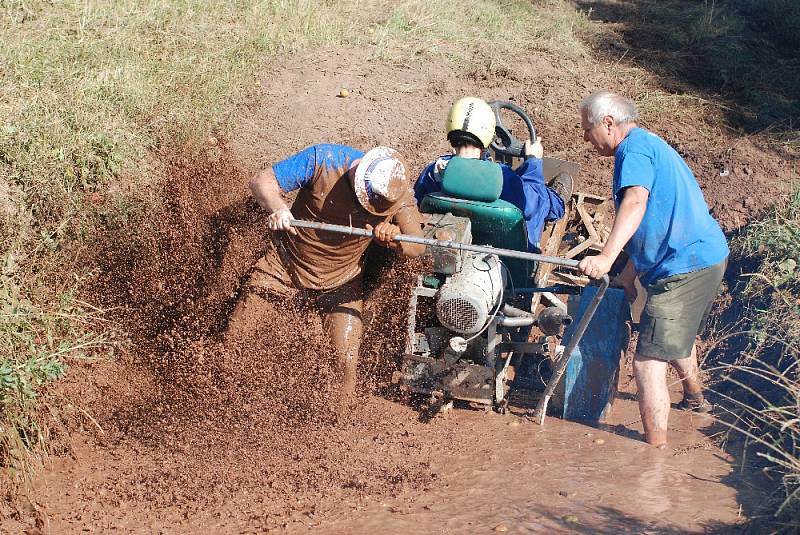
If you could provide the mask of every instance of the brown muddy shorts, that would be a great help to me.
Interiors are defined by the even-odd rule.
[[[245,285],[245,291],[255,293],[263,298],[271,301],[289,299],[295,299],[314,303],[324,313],[338,312],[340,308],[345,309],[354,307],[360,310],[360,302],[362,298],[362,277],[359,275],[339,287],[328,290],[317,290],[307,289],[295,284],[274,247],[270,247],[265,255],[257,261]]]
[[[727,263],[727,259],[713,266],[693,272],[671,276],[655,281],[647,287],[647,299],[641,319],[636,353],[640,355],[667,361],[682,359],[690,356],[697,335],[704,330],[711,307],[718,294]]]

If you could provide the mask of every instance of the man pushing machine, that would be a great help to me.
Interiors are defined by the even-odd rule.
[[[607,273],[624,247],[630,259],[619,279],[631,301],[635,296],[634,278],[638,277],[647,294],[633,366],[646,442],[658,447],[666,446],[670,401],[666,378],[668,364],[675,368],[682,382],[684,393],[681,408],[702,412],[710,412],[711,406],[704,398],[699,377],[695,338],[702,331],[724,275],[729,250],[723,232],[710,214],[701,190],[692,172],[678,153],[657,135],[637,126],[637,110],[632,102],[616,94],[603,91],[588,96],[579,104],[584,140],[592,144],[600,156],[615,157],[612,190],[617,213],[612,230],[601,253],[581,260],[580,268],[586,275],[597,278]]]
[[[400,233],[422,237],[422,224],[408,177],[406,164],[397,151],[387,147],[376,147],[366,153],[344,145],[320,144],[308,148],[257,173],[250,182],[251,192],[258,204],[269,212],[268,227],[274,231],[273,245],[255,265],[245,285],[245,290],[232,315],[229,332],[234,334],[238,319],[258,300],[259,305],[279,308],[289,299],[303,293],[314,303],[322,316],[323,326],[336,351],[337,363],[343,378],[342,393],[345,400],[353,396],[356,384],[356,372],[362,332],[362,276],[363,256],[371,240],[365,237],[321,232],[313,229],[292,227],[292,220],[299,219],[373,230],[374,240],[382,246],[398,250],[408,257],[420,256],[424,251],[423,245],[396,242],[392,239]],[[300,190],[290,210],[281,195],[296,190]]]

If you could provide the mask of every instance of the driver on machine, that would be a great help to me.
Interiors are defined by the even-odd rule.
[[[543,150],[541,139],[537,138],[533,144],[528,139],[525,143],[525,160],[516,170],[507,165],[498,163],[502,170],[503,184],[500,198],[516,206],[523,214],[526,224],[529,252],[540,253],[539,242],[544,223],[560,219],[565,214],[565,205],[572,193],[572,178],[565,174],[558,175],[548,187],[544,182],[542,162]],[[483,100],[471,96],[459,100],[450,109],[446,123],[447,137],[453,149],[453,154],[445,155],[428,165],[418,178],[414,188],[417,204],[428,194],[441,191],[442,175],[449,161],[455,156],[466,158],[489,160],[487,148],[495,134],[496,119],[492,108]]]

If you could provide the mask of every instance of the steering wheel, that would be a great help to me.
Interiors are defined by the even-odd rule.
[[[494,113],[496,121],[495,136],[490,146],[496,153],[508,158],[524,158],[524,142],[514,137],[510,130],[502,124],[501,113],[501,109],[506,109],[512,112],[521,118],[526,125],[531,143],[536,142],[536,132],[532,121],[525,111],[521,107],[514,103],[509,101],[496,101],[488,102]]]

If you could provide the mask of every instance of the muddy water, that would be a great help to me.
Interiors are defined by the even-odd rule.
[[[701,532],[710,528],[728,528],[742,520],[740,502],[747,499],[731,484],[747,482],[749,476],[736,475],[732,458],[721,453],[707,437],[711,418],[673,411],[671,426],[672,447],[664,451],[650,448],[637,436],[641,431],[635,401],[619,400],[611,427],[600,429],[550,418],[544,429],[520,418],[461,411],[450,415],[447,422],[433,423],[433,427],[450,424],[472,439],[468,445],[454,444],[437,450],[431,458],[431,467],[443,475],[432,488],[405,493],[401,497],[372,502],[357,512],[291,529],[292,533],[360,534],[377,533],[405,535],[409,533],[453,534],[505,532],[512,533],[540,533],[555,532],[612,533]]]
[[[407,405],[377,397],[365,397],[353,411],[354,419],[334,427],[283,431],[298,440],[286,443],[256,432],[249,442],[234,432],[228,450],[213,436],[208,443],[213,459],[196,449],[157,452],[132,444],[111,448],[92,441],[76,445],[76,460],[60,459],[37,484],[33,493],[52,533],[177,533],[464,534],[501,532],[504,526],[508,533],[639,533],[694,532],[728,528],[740,521],[740,504],[753,502],[742,490],[750,480],[709,440],[708,419],[674,411],[671,426],[672,446],[663,452],[642,444],[634,401],[619,400],[613,426],[605,430],[550,418],[543,429],[522,418],[460,409],[424,423]]]

